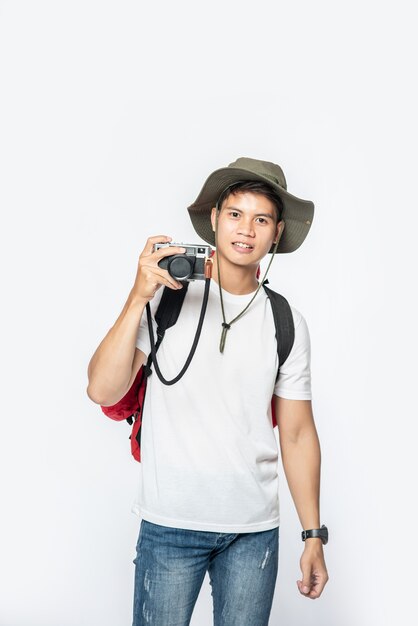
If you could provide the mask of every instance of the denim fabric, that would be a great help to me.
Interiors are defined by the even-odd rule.
[[[137,546],[137,555],[134,560],[135,570],[134,611],[133,626],[189,626],[193,610],[207,570],[212,588],[214,626],[267,626],[273,598],[278,568],[279,528],[266,531],[250,533],[222,533],[180,529],[162,526],[142,520]]]

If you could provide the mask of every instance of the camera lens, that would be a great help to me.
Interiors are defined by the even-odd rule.
[[[203,247],[199,247],[198,249],[198,253],[203,254],[205,253],[205,249]]]
[[[192,275],[194,267],[194,259],[186,256],[180,255],[174,255],[169,261],[167,269],[170,275],[177,280],[185,280]]]

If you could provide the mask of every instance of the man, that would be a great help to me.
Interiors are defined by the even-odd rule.
[[[319,597],[328,579],[323,552],[326,529],[320,529],[319,500],[320,472],[320,448],[311,408],[309,332],[303,316],[292,307],[295,335],[293,346],[276,379],[278,361],[274,322],[270,301],[257,278],[260,261],[269,253],[291,252],[301,245],[309,230],[313,216],[313,204],[289,194],[281,167],[272,163],[242,157],[235,162],[212,173],[189,211],[196,232],[207,242],[216,246],[208,305],[199,344],[190,366],[181,380],[172,386],[163,385],[154,373],[148,380],[141,440],[142,453],[140,491],[134,510],[142,518],[135,562],[134,626],[151,623],[159,626],[188,625],[207,570],[212,587],[215,626],[263,626],[268,624],[278,568],[279,513],[278,490],[278,454],[270,407],[273,394],[284,470],[301,524],[307,535],[301,560],[302,579],[296,582],[300,593],[311,599]],[[179,290],[183,286],[157,264],[164,257],[185,251],[180,246],[153,250],[154,243],[171,241],[170,236],[149,237],[139,260],[135,282],[120,316],[95,352],[89,366],[89,398],[103,405],[113,405],[127,392],[151,350],[144,308],[149,301],[153,315],[161,298],[162,286]],[[203,280],[190,283],[177,323],[167,331],[157,355],[164,378],[171,379],[181,370],[192,344],[203,297]]]

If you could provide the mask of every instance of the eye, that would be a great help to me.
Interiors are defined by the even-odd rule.
[[[259,223],[263,224],[267,224],[268,222],[265,218],[261,217],[260,217],[256,219],[260,222]]]
[[[239,217],[240,214],[236,211],[230,211],[230,213],[229,213],[231,217]]]

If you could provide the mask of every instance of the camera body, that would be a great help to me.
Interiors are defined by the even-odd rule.
[[[176,243],[172,242],[170,243],[160,243],[154,244],[153,251],[163,248],[172,247],[182,247],[186,249],[185,253],[168,256],[161,259],[158,264],[162,269],[166,269],[172,277],[179,281],[205,280],[205,266],[206,260],[211,256],[212,249],[209,245]]]

